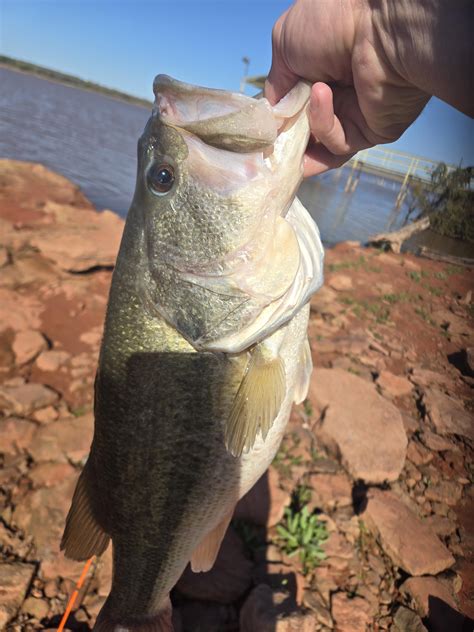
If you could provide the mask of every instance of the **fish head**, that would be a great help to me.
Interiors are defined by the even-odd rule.
[[[305,109],[310,90],[305,84],[282,105],[273,108],[266,99],[256,99],[235,93],[196,87],[159,75],[154,81],[155,103],[152,115],[139,142],[138,176],[134,204],[142,213],[147,263],[147,291],[157,310],[193,343],[220,334],[210,322],[226,321],[226,311],[240,314],[240,323],[227,320],[227,326],[241,326],[288,287],[297,264],[287,265],[284,270],[272,270],[264,255],[275,246],[275,235],[284,233],[278,222],[283,219],[293,200],[302,175],[302,161],[309,133]],[[184,294],[192,304],[193,317],[182,315]],[[265,269],[266,264],[270,286],[265,289]],[[254,286],[245,279],[259,277]],[[213,303],[220,303],[214,314]]]

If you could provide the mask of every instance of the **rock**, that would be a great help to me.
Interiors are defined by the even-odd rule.
[[[43,231],[36,231],[30,239],[31,245],[36,248],[47,258],[55,262],[61,269],[71,272],[83,272],[98,267],[110,267],[114,265],[123,230],[124,220],[108,210],[98,213],[85,210],[74,209],[74,220],[70,219],[67,223],[54,225]],[[50,203],[47,210],[67,216],[70,208]]]
[[[429,415],[431,421],[439,434],[457,434],[468,438],[474,441],[474,425],[472,417],[459,401],[434,388],[430,388],[425,393],[423,399],[423,403]]]
[[[35,383],[26,383],[15,386],[11,386],[5,385],[0,388],[0,402],[4,405],[6,410],[14,414],[27,416],[35,410],[52,404],[58,399],[58,395],[51,389],[41,384]]]
[[[455,506],[461,498],[462,494],[462,486],[454,481],[443,481],[436,485],[428,486],[425,491],[425,498],[428,500],[438,502],[442,502],[450,506]]]
[[[193,573],[188,565],[177,585],[177,589],[188,598],[223,603],[230,603],[238,599],[247,591],[251,584],[253,563],[245,556],[243,543],[233,529],[229,527],[224,538],[215,563],[211,570],[205,573]]]
[[[330,613],[322,597],[316,591],[310,590],[306,590],[304,594],[304,605],[310,609],[315,613],[317,621],[321,624],[326,626],[331,630],[333,627],[333,621]]]
[[[40,320],[39,316],[44,308],[37,300],[31,297],[26,297],[19,293],[5,288],[0,288],[0,332],[10,329],[15,332],[40,327]]]
[[[451,441],[434,433],[427,429],[424,429],[421,435],[421,438],[423,442],[430,450],[435,451],[442,451],[451,450],[456,447]]]
[[[377,384],[381,387],[382,391],[387,393],[393,397],[400,397],[411,394],[413,387],[409,380],[404,377],[395,375],[388,371],[382,371],[377,379]]]
[[[436,574],[452,566],[455,561],[452,555],[431,529],[425,524],[399,499],[390,491],[374,490],[369,493],[367,506],[362,517],[369,527],[379,535],[383,549],[392,560],[395,565],[399,566],[412,575]]]
[[[432,312],[432,319],[441,327],[447,330],[450,334],[459,335],[469,335],[472,330],[465,319],[456,315],[447,309],[440,309]]]
[[[343,274],[336,274],[332,275],[327,284],[334,290],[339,291],[349,290],[353,288],[353,283],[351,277]]]
[[[48,615],[49,610],[49,606],[46,600],[33,597],[28,597],[24,602],[22,606],[22,611],[33,617],[37,620],[40,621]]]
[[[22,331],[16,333],[13,341],[12,348],[15,355],[16,363],[20,366],[29,362],[35,358],[47,345],[46,341],[42,335],[37,331],[31,329]]]
[[[257,525],[269,528],[280,522],[283,516],[285,507],[289,506],[291,499],[291,494],[281,489],[279,485],[279,477],[278,473],[274,467],[270,467],[245,496],[237,504],[234,515],[234,519],[247,521]]]
[[[15,616],[24,599],[35,572],[35,567],[31,565],[22,563],[1,563],[0,568],[0,629],[4,629],[9,620]]]
[[[23,450],[29,446],[36,430],[36,425],[29,421],[15,417],[8,417],[10,418],[0,419],[0,452],[5,453],[14,453]]]
[[[298,612],[286,593],[273,593],[270,587],[265,584],[260,584],[254,588],[245,602],[240,612],[240,632],[314,632],[317,622],[316,613],[305,613]]]
[[[346,474],[329,474],[319,473],[313,474],[309,477],[308,485],[312,488],[312,494],[310,504],[309,502],[310,509],[319,508],[327,508],[332,509],[336,507],[344,507],[352,505],[352,485]]]
[[[345,592],[339,592],[333,595],[331,602],[331,610],[335,625],[334,630],[337,632],[366,632],[370,621],[370,606],[366,600],[356,596],[351,598]]]
[[[329,559],[336,557],[347,560],[353,559],[354,553],[354,549],[341,534],[336,531],[331,533],[330,534],[328,540],[323,544],[324,551]]]
[[[48,461],[69,462],[76,464],[83,464],[89,452],[92,438],[94,418],[92,412],[85,415],[71,419],[61,419],[49,425],[40,427],[32,440],[29,451],[35,462],[39,463]]]
[[[318,368],[313,373],[310,389],[310,399],[325,411],[320,427],[319,438],[324,442],[327,438],[329,445],[335,442],[344,466],[353,478],[376,484],[397,479],[403,467],[407,444],[402,418],[396,407],[377,393],[374,385],[348,372],[338,369],[324,369]]]
[[[40,576],[46,580],[55,579],[59,576],[65,578],[70,578],[76,581],[82,571],[83,563],[67,560],[59,550],[59,545],[64,527],[66,515],[70,505],[77,477],[76,473],[71,478],[67,478],[58,484],[48,488],[41,488],[27,494],[21,504],[16,505],[12,518],[12,523],[29,535],[33,537],[35,555],[34,559],[39,560]]]
[[[413,464],[418,466],[422,465],[426,465],[432,461],[434,457],[433,453],[426,448],[415,440],[410,440],[407,451],[407,457]]]
[[[80,340],[83,342],[92,346],[99,346],[102,338],[102,333],[103,329],[102,326],[98,326],[93,329],[82,334],[81,333]]]
[[[73,477],[76,473],[73,467],[68,463],[42,463],[33,467],[29,470],[28,475],[35,487],[51,487],[62,482],[67,478]]]
[[[449,376],[431,370],[415,367],[409,377],[411,381],[417,385],[425,388],[435,386],[451,386],[453,383]]]
[[[413,611],[401,605],[398,609],[394,618],[392,632],[428,632],[427,628],[423,624],[420,617]]]
[[[58,370],[68,360],[70,356],[67,352],[58,350],[51,350],[43,352],[37,359],[36,364],[37,368],[42,371],[49,372],[54,372]]]
[[[58,411],[52,406],[48,406],[48,407],[40,409],[35,411],[32,416],[34,420],[42,424],[46,424],[56,420],[59,415]]]
[[[455,610],[458,607],[451,593],[446,586],[434,577],[425,576],[427,577],[413,577],[406,580],[400,588],[400,591],[409,595],[416,605],[418,611],[422,617],[429,617],[430,613],[430,598],[435,597],[441,600]]]
[[[440,537],[446,537],[452,534],[456,529],[456,525],[453,521],[446,517],[435,514],[426,517],[424,522]]]

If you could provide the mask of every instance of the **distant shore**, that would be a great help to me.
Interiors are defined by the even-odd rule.
[[[78,77],[57,71],[34,64],[2,55],[0,55],[0,66],[9,69],[33,75],[58,83],[77,88],[102,94],[132,104],[148,108],[152,107],[152,102],[129,94],[88,81],[82,79]]]

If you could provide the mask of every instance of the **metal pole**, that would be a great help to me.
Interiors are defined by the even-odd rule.
[[[250,62],[250,59],[245,56],[241,59],[244,65],[244,72],[242,77],[241,79],[239,92],[243,93],[245,92],[246,82],[246,81],[248,74],[248,70]]]

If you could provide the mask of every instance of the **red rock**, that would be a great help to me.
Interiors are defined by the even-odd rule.
[[[205,573],[193,573],[188,566],[177,585],[177,589],[188,598],[223,603],[230,603],[241,597],[249,589],[252,579],[252,562],[245,556],[243,543],[231,527],[227,531],[223,541],[216,561],[212,569]]]
[[[330,277],[328,284],[333,290],[340,291],[349,290],[353,288],[353,284],[352,279],[348,275],[340,274],[335,274]]]
[[[48,372],[52,372],[56,371],[68,360],[70,356],[67,352],[58,350],[49,350],[44,352],[37,358],[36,363],[37,368],[43,371]]]
[[[42,384],[32,383],[25,383],[17,386],[6,386],[0,387],[0,402],[2,402],[6,410],[18,415],[27,415],[31,413],[35,410],[49,405],[53,403],[58,399],[58,395],[52,390]]]
[[[437,535],[442,537],[446,537],[452,534],[456,529],[456,523],[446,517],[441,516],[436,514],[431,515],[426,517],[425,522]]]
[[[383,549],[392,560],[395,565],[399,566],[412,575],[436,574],[452,566],[455,561],[448,549],[444,546],[429,526],[425,524],[399,499],[390,491],[372,490],[369,495],[367,507],[361,517],[370,529],[378,533]]]
[[[34,298],[30,297],[26,297],[19,293],[5,288],[0,288],[0,332],[10,329],[16,332],[28,329],[40,327],[40,321],[39,316],[44,307]]]
[[[46,424],[56,420],[59,415],[58,411],[52,406],[48,406],[48,407],[37,410],[32,415],[33,419],[37,421],[42,424]]]
[[[82,464],[85,460],[89,452],[93,431],[93,412],[85,415],[71,419],[61,419],[49,425],[40,427],[34,437],[29,449],[30,454],[37,463],[50,461],[67,462]]]
[[[21,563],[2,563],[0,567],[0,629],[4,629],[10,619],[15,616],[23,601],[32,579],[35,572],[34,566]]]
[[[2,268],[6,266],[10,261],[10,257],[8,251],[4,246],[0,246],[0,268]]]
[[[430,370],[417,367],[413,369],[413,370],[410,376],[411,381],[419,386],[426,387],[438,386],[445,387],[453,385],[453,381],[449,376]]]
[[[453,442],[425,428],[421,436],[423,442],[430,450],[435,451],[443,451],[455,449]]]
[[[414,440],[410,440],[407,450],[407,459],[417,466],[429,464],[433,460],[434,456],[432,452],[428,450],[421,444]]]
[[[36,487],[51,487],[62,482],[66,479],[76,475],[75,469],[68,463],[50,463],[42,463],[31,468],[28,472],[28,476]]]
[[[474,425],[472,416],[459,401],[449,396],[437,389],[432,388],[427,390],[422,399],[431,420],[439,434],[457,434],[474,440]]]
[[[409,595],[413,600],[416,605],[417,611],[424,617],[429,616],[429,596],[437,597],[454,609],[458,609],[452,594],[444,584],[434,577],[427,576],[425,577],[413,577],[406,580],[400,588],[400,591]]]
[[[283,516],[285,507],[289,505],[291,501],[291,494],[281,489],[279,485],[279,476],[275,468],[270,467],[253,487],[239,502],[236,507],[233,519],[244,520],[260,526],[271,527],[280,522]]]
[[[351,506],[352,502],[352,485],[347,475],[341,473],[337,474],[331,474],[317,473],[309,476],[308,484],[312,489],[312,493],[311,500],[309,504],[310,508],[330,508]]]
[[[404,377],[396,375],[388,371],[382,371],[377,379],[377,384],[381,387],[382,391],[387,393],[393,397],[402,397],[411,394],[413,387],[409,380]]]
[[[354,549],[340,533],[336,532],[331,532],[328,539],[323,545],[323,548],[328,558],[332,558],[337,557],[348,560],[352,559],[355,553]]]
[[[425,498],[430,501],[441,502],[445,503],[450,506],[453,506],[457,504],[461,498],[462,494],[462,486],[454,481],[443,481],[436,485],[428,486],[425,491]]]
[[[350,598],[345,592],[338,592],[332,596],[331,605],[331,610],[335,625],[334,630],[337,632],[366,632],[370,621],[370,606],[368,602],[359,597]]]
[[[463,318],[456,315],[447,309],[439,309],[432,312],[432,319],[441,327],[447,330],[450,334],[459,335],[469,335],[472,331],[467,321]]]
[[[100,213],[49,204],[49,211],[54,210],[58,214],[67,217],[69,209],[73,210],[75,217],[63,224],[57,223],[45,230],[35,232],[30,239],[31,245],[36,248],[47,258],[52,260],[63,270],[74,272],[83,272],[95,267],[114,265],[123,229],[123,220],[113,213],[107,210]]]
[[[290,603],[286,593],[273,593],[270,587],[265,584],[259,584],[249,595],[240,612],[240,632],[314,632],[317,622],[315,613],[304,614],[296,611],[296,607]]]
[[[394,618],[392,632],[428,632],[426,627],[422,624],[421,618],[417,614],[402,605],[397,611]]]
[[[29,421],[15,417],[8,417],[10,418],[0,419],[0,452],[9,453],[14,453],[26,448],[29,446],[36,430],[36,425]]]
[[[329,447],[335,443],[344,465],[354,479],[360,479],[372,483],[396,480],[401,472],[405,459],[407,441],[400,413],[395,406],[377,393],[374,385],[348,372],[338,369],[318,369],[313,372],[310,389],[310,398],[321,409],[325,411],[318,435],[323,442],[327,438]]]
[[[24,602],[22,606],[22,612],[26,613],[34,618],[39,621],[46,617],[49,611],[49,606],[46,600],[41,599],[33,597],[28,597]]]
[[[12,348],[15,355],[16,363],[18,365],[22,365],[27,363],[34,359],[47,345],[46,341],[39,331],[28,329],[16,333],[13,341]]]
[[[77,479],[76,475],[50,488],[41,488],[27,494],[23,502],[15,507],[12,518],[12,523],[32,537],[36,559],[40,561],[40,575],[44,580],[55,579],[59,577],[69,577],[75,581],[79,578],[83,566],[82,562],[74,562],[65,558],[59,550],[59,546],[67,514]]]

